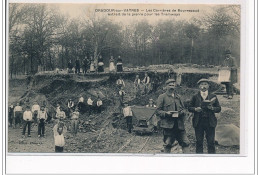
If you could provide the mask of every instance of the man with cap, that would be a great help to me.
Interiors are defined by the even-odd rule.
[[[231,52],[230,50],[226,50],[225,55],[226,53],[226,57],[224,61],[222,66],[230,69],[231,72],[230,77],[230,82],[222,82],[226,87],[227,95],[228,99],[232,99],[233,97],[233,84],[237,82],[237,67],[236,63],[235,58],[231,56]]]
[[[195,129],[196,143],[196,153],[201,154],[203,153],[203,148],[204,132],[206,135],[207,145],[209,154],[213,154],[216,152],[215,149],[215,130],[217,123],[217,118],[215,117],[215,113],[219,113],[221,111],[221,107],[217,98],[217,96],[209,92],[209,83],[208,79],[200,79],[197,84],[199,85],[200,92],[194,95],[191,100],[190,103],[188,110],[193,113],[194,113],[194,116],[192,120],[194,129]]]
[[[185,117],[184,109],[184,105],[180,97],[176,93],[174,90],[176,85],[176,83],[174,79],[170,79],[166,81],[166,92],[162,94],[158,97],[157,104],[157,114],[160,118],[160,126],[163,130],[163,131],[164,151],[166,153],[170,153],[174,142],[176,140],[178,141],[179,145],[181,145],[184,153],[188,153],[189,147],[189,141],[186,135],[184,124],[184,115]]]

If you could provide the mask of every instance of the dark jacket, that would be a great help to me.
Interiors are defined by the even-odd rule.
[[[217,118],[215,117],[215,113],[219,113],[221,111],[221,107],[218,100],[216,95],[209,92],[207,97],[206,100],[210,100],[216,97],[216,99],[212,102],[213,110],[211,110],[203,108],[201,112],[196,112],[195,109],[197,107],[202,107],[202,103],[203,99],[201,96],[200,91],[199,93],[193,96],[191,100],[188,108],[189,112],[193,112],[194,114],[194,116],[192,120],[194,129],[198,124],[200,117],[208,117],[209,119],[210,128],[211,127],[216,127],[217,123]]]
[[[236,83],[237,81],[237,75],[238,77],[237,72],[237,65],[234,57],[230,57],[228,60],[227,57],[224,61],[222,66],[227,67],[231,69],[231,73],[230,77],[231,75],[230,79],[231,83]]]
[[[170,129],[174,127],[176,121],[178,124],[178,129],[182,130],[186,129],[184,127],[184,115],[183,111],[184,109],[184,105],[181,100],[179,96],[176,93],[173,98],[171,95],[172,94],[167,94],[167,92],[163,94],[162,94],[158,97],[157,104],[157,110],[156,112],[157,114],[161,119],[159,123],[161,128],[166,128]],[[168,111],[180,111],[179,116],[178,118],[174,118],[170,115],[169,117],[166,113]]]
[[[80,60],[78,58],[76,61],[76,68],[80,68]]]

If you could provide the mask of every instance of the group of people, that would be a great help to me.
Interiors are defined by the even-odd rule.
[[[31,133],[31,127],[33,123],[33,126],[38,126],[38,137],[44,137],[45,131],[45,124],[48,119],[49,119],[49,115],[47,113],[48,110],[45,104],[41,106],[36,102],[32,105],[31,109],[30,106],[26,106],[25,112],[24,110],[23,112],[23,108],[20,103],[17,103],[17,105],[15,107],[12,105],[9,106],[9,111],[8,109],[9,115],[8,114],[9,122],[10,127],[16,128],[18,124],[21,130],[23,128],[22,136],[25,137],[25,132],[28,127],[28,137],[31,137],[30,131]]]
[[[81,62],[78,57],[75,62],[75,66],[73,65],[72,60],[69,60],[68,65],[68,71],[69,73],[73,73],[75,72],[77,74],[81,73],[80,70],[81,67],[84,75],[85,74],[88,72],[104,72],[104,63],[102,55],[99,55],[97,61],[94,60],[93,56],[92,56],[89,58],[86,56],[83,60],[81,65]],[[118,57],[115,64],[115,60],[113,56],[111,56],[109,62],[109,71],[112,72],[123,72],[123,62],[121,56],[118,56]]]
[[[160,118],[160,126],[163,130],[164,152],[166,153],[170,153],[174,143],[176,139],[182,148],[184,153],[189,153],[189,141],[187,137],[184,124],[185,110],[186,109],[190,112],[194,113],[194,116],[192,120],[195,131],[196,143],[196,153],[203,154],[203,147],[204,133],[206,136],[208,151],[208,153],[215,153],[215,130],[217,123],[217,119],[214,114],[222,111],[216,95],[212,94],[209,90],[209,79],[202,79],[198,81],[200,92],[192,97],[190,102],[187,108],[184,105],[179,95],[175,91],[176,83],[175,79],[170,79],[166,81],[166,92],[162,94],[158,97],[157,104],[157,114]]]
[[[172,146],[176,139],[181,146],[184,153],[189,153],[189,141],[186,134],[184,123],[185,109],[194,114],[192,120],[192,124],[195,131],[196,143],[196,153],[201,154],[203,153],[203,148],[204,136],[206,137],[207,143],[207,150],[210,155],[216,153],[215,144],[215,131],[217,124],[217,119],[215,113],[221,112],[221,107],[219,102],[217,96],[209,91],[210,84],[208,79],[201,79],[197,82],[200,91],[196,94],[192,96],[191,100],[186,109],[180,97],[175,91],[176,83],[175,79],[170,76],[170,79],[166,81],[166,92],[158,97],[157,104],[157,114],[160,118],[160,126],[163,130],[164,152],[170,154]],[[223,96],[231,100],[233,97],[233,84],[237,82],[237,68],[234,57],[231,56],[230,50],[226,50],[226,57],[222,66],[230,71],[230,75],[229,80],[221,83],[225,85],[227,94]],[[171,73],[172,72],[168,72],[169,76]]]
[[[221,109],[217,96],[210,92],[209,89],[210,84],[208,79],[203,78],[198,81],[199,92],[191,97],[189,104],[185,107],[180,97],[175,91],[176,85],[176,80],[171,75],[165,83],[166,91],[158,97],[156,106],[151,98],[147,107],[151,107],[156,108],[156,114],[161,120],[157,123],[163,132],[163,136],[164,148],[163,152],[170,153],[176,139],[184,152],[185,153],[189,153],[189,141],[186,134],[184,120],[186,114],[186,110],[194,114],[192,122],[195,131],[196,143],[196,153],[201,154],[203,153],[203,146],[204,136],[206,137],[207,143],[208,153],[212,154],[216,153],[215,144],[215,129],[217,125],[217,118],[215,117],[215,113],[219,113]],[[80,112],[88,111],[90,114],[94,112],[101,112],[103,105],[103,103],[98,94],[97,100],[93,100],[89,96],[85,104],[82,94],[76,105],[72,99],[69,99],[67,106],[67,111],[58,104],[57,103],[56,114],[54,118],[55,124],[53,128],[56,152],[63,152],[63,148],[65,144],[64,135],[67,131],[68,128],[64,122],[65,119],[70,119],[70,126],[72,134],[76,136],[78,129]],[[9,120],[10,126],[16,128],[18,124],[21,129],[23,124],[23,128],[22,137],[25,137],[25,132],[28,126],[28,137],[32,137],[30,133],[32,124],[38,126],[38,137],[45,137],[45,124],[51,118],[48,114],[48,109],[45,104],[41,106],[36,102],[31,108],[27,106],[25,112],[19,102],[16,106],[11,105],[9,108]],[[131,133],[133,128],[132,120],[133,114],[130,107],[124,99],[125,93],[124,89],[125,83],[121,76],[120,76],[116,83],[119,89],[118,94],[120,98],[121,112],[125,118],[128,132]],[[144,92],[148,93],[151,86],[156,90],[160,83],[159,77],[156,71],[153,82],[146,72],[142,82],[137,74],[134,83],[135,90],[139,92],[141,83],[144,85]],[[227,51],[224,66],[228,67],[232,70],[236,69],[233,57],[231,57],[230,52]],[[225,82],[227,93],[227,98],[232,99],[233,95],[233,87],[234,80],[229,82]],[[116,70],[122,71],[119,65]],[[172,75],[171,71],[169,74]]]
[[[151,92],[155,92],[158,88],[160,84],[160,79],[157,72],[155,70],[154,75],[152,80],[146,71],[143,80],[141,80],[138,74],[136,76],[133,83],[134,83],[134,88],[136,93],[136,97],[140,96],[143,88],[143,94],[147,94]],[[117,88],[118,86],[120,96],[124,95],[125,94],[124,90],[125,86],[125,83],[122,77],[123,76],[119,76],[119,78],[116,82]]]
[[[87,103],[84,103],[84,99],[81,95],[77,104],[74,103],[72,99],[69,99],[67,105],[67,110],[58,103],[56,107],[55,115],[53,117],[49,114],[48,109],[46,104],[44,103],[40,106],[36,100],[32,106],[27,105],[24,111],[20,102],[15,106],[11,104],[8,111],[8,116],[9,126],[15,128],[18,126],[22,131],[22,138],[25,138],[26,129],[28,132],[28,137],[31,137],[31,130],[32,126],[38,126],[38,137],[45,137],[45,126],[48,121],[53,121],[55,125],[54,125],[53,129],[55,144],[55,152],[62,152],[65,144],[64,135],[67,131],[67,128],[70,128],[72,135],[75,136],[77,135],[79,124],[79,120],[80,112],[89,111],[89,114],[96,112],[100,113],[104,104],[98,94],[97,100],[92,100],[91,97],[88,98]],[[66,126],[65,120],[70,119],[70,126]]]

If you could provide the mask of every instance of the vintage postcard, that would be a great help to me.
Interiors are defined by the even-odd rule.
[[[8,69],[8,113],[6,127],[8,153],[73,153],[106,153],[121,154],[202,155],[241,155],[240,76],[241,44],[241,6],[237,4],[162,4],[62,3],[7,3],[8,41],[7,65]]]

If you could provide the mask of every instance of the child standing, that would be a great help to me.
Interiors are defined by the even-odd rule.
[[[22,129],[22,125],[21,127],[23,115],[23,109],[21,105],[20,107],[20,103],[16,103],[18,104],[15,106],[13,113],[14,111],[14,128],[16,128],[16,125],[19,124],[20,125],[20,129]]]
[[[67,131],[67,127],[65,126],[63,122],[59,122],[54,126],[53,130],[54,134],[55,148],[55,152],[63,152],[63,151],[65,144],[64,135]]]
[[[8,109],[8,116],[9,126],[12,127],[13,125],[13,119],[14,117],[13,116],[14,106],[11,104]]]
[[[97,112],[100,113],[101,113],[101,111],[103,103],[99,96],[98,95],[97,104]]]
[[[127,128],[129,133],[131,133],[132,129],[133,125],[132,127],[132,115],[133,117],[131,109],[128,105],[128,103],[125,103],[125,106],[123,110],[124,117],[126,118]]]
[[[31,123],[33,118],[32,113],[30,110],[30,107],[28,106],[27,105],[26,110],[23,114],[23,120],[25,121],[22,135],[24,136],[22,137],[25,137],[25,133],[27,125],[28,125],[28,137],[31,137],[30,133],[31,127]]]
[[[73,136],[76,136],[78,128],[79,120],[78,122],[79,116],[78,108],[76,108],[74,112],[72,114],[71,120],[71,124],[72,132]]]
[[[57,122],[56,123],[60,122],[58,121],[63,121],[66,117],[65,111],[64,113],[62,106],[61,108],[60,106],[60,111],[57,111],[56,116]]]
[[[38,114],[38,137],[42,137],[40,136],[44,137],[45,129],[45,122],[47,119],[47,112],[45,111],[45,107],[43,106],[41,106],[41,109],[39,113]]]
[[[37,123],[38,115],[40,111],[40,107],[38,103],[38,102],[35,101],[33,106],[32,107],[31,112],[32,110],[34,123]]]

